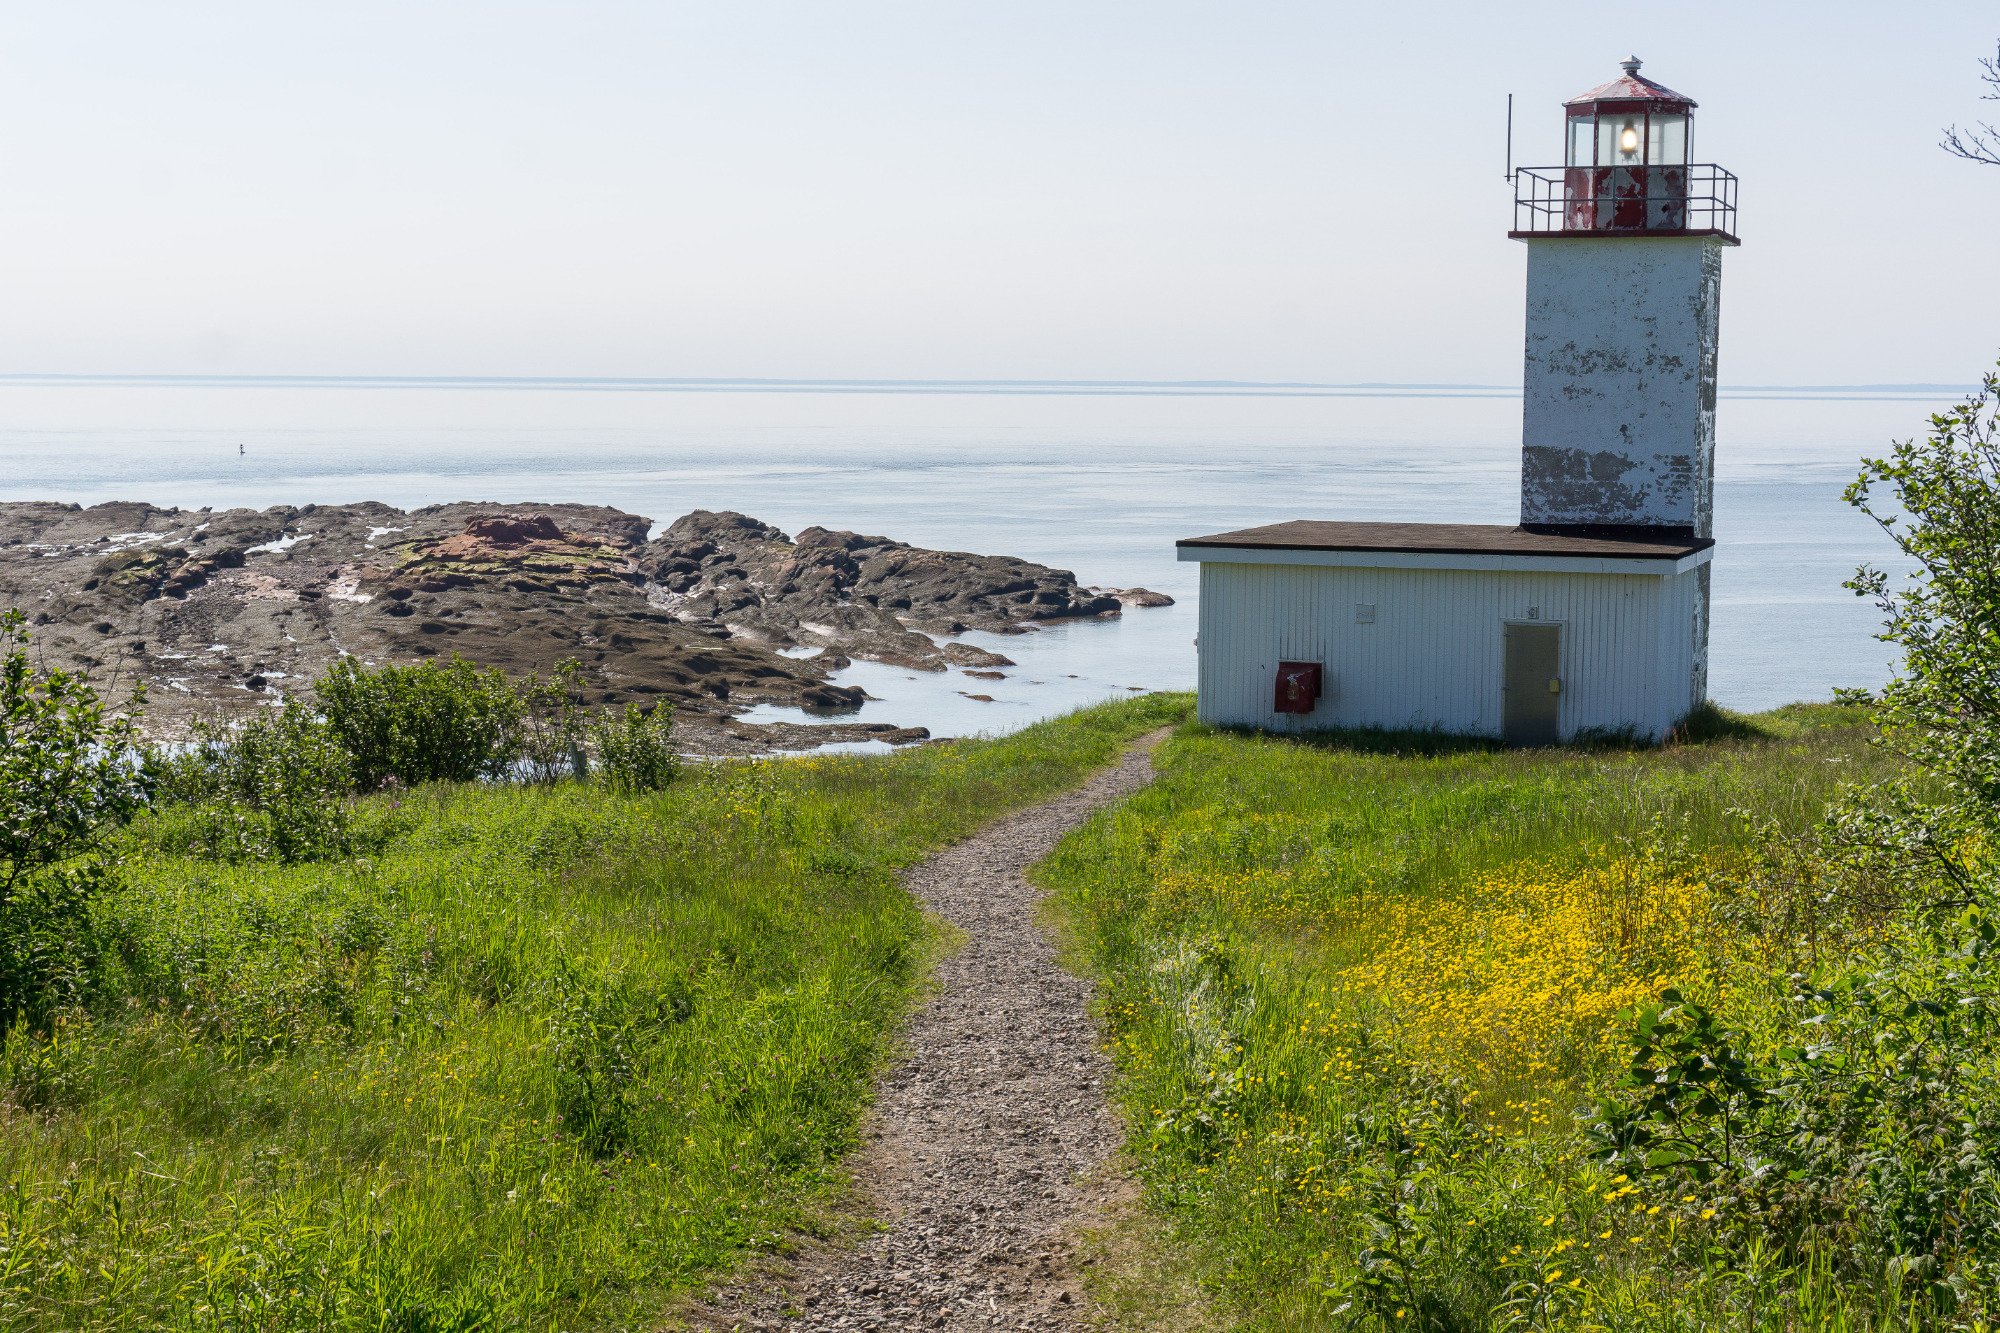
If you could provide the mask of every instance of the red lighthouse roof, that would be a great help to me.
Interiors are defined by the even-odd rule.
[[[1642,103],[1658,110],[1691,109],[1697,105],[1694,100],[1638,74],[1642,63],[1636,56],[1620,63],[1623,73],[1620,77],[1568,100],[1565,105],[1572,108],[1612,103]]]

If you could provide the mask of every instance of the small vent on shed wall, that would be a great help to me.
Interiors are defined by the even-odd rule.
[[[1355,609],[1355,622],[1362,624],[1371,624],[1375,622],[1376,616],[1376,606],[1372,603],[1357,603]]]

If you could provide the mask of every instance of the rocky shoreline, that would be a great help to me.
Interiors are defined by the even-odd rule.
[[[0,608],[18,607],[30,617],[37,655],[49,665],[87,670],[116,704],[144,682],[149,730],[171,739],[196,717],[262,707],[306,686],[342,654],[375,664],[457,655],[519,676],[577,659],[592,703],[673,703],[684,747],[700,754],[758,753],[861,740],[916,741],[928,733],[884,723],[746,725],[735,716],[760,703],[790,704],[833,719],[861,705],[862,693],[828,677],[857,657],[920,670],[988,674],[1013,665],[1006,657],[950,638],[967,630],[1022,634],[1049,620],[1119,616],[1126,607],[1171,604],[1161,593],[1083,587],[1071,573],[1014,558],[928,550],[880,537],[814,527],[792,536],[740,513],[694,511],[652,536],[651,519],[600,506],[457,503],[406,511],[377,503],[223,510],[162,508],[137,502],[78,505],[0,502]]]

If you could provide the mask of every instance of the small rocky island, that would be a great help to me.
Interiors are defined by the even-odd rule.
[[[814,527],[792,536],[740,513],[694,511],[652,536],[652,520],[601,506],[456,503],[406,511],[379,503],[193,511],[126,501],[94,505],[0,502],[0,605],[27,613],[42,661],[87,670],[116,701],[144,682],[150,729],[169,737],[194,716],[253,707],[304,687],[343,653],[373,664],[457,655],[519,676],[577,659],[594,703],[671,702],[686,749],[706,753],[745,753],[855,739],[918,740],[926,733],[888,723],[749,726],[734,716],[757,703],[791,704],[835,718],[860,706],[863,694],[828,679],[855,657],[930,671],[995,671],[1008,659],[950,637],[971,629],[1016,634],[1053,619],[1118,616],[1125,607],[1171,604],[1162,593],[1082,587],[1071,573],[1009,557],[928,550],[880,537]]]

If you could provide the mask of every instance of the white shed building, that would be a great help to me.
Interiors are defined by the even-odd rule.
[[[1566,103],[1566,165],[1516,173],[1516,237],[1529,245],[1520,523],[1513,525],[1298,521],[1180,541],[1179,559],[1200,562],[1199,715],[1205,722],[1289,731],[1337,728],[1432,729],[1548,745],[1598,731],[1659,739],[1706,698],[1720,253],[1734,238],[1734,177],[1688,159],[1692,101],[1639,75],[1635,58],[1618,79]]]

